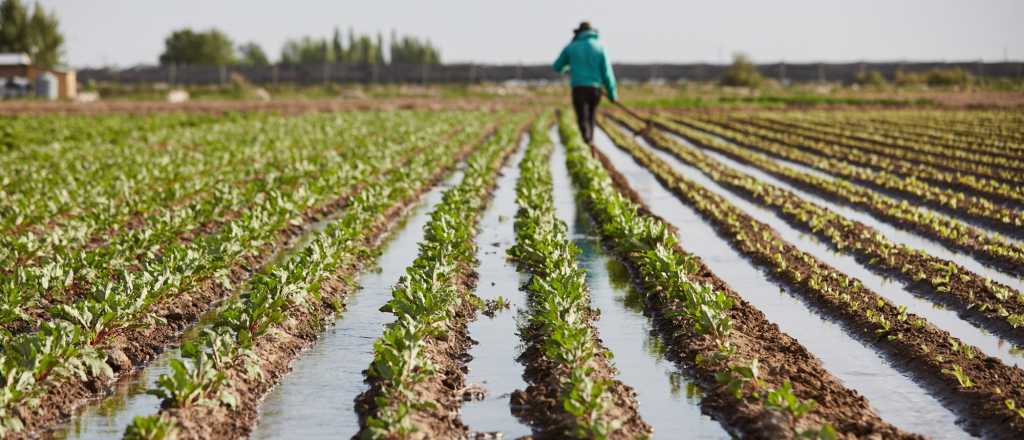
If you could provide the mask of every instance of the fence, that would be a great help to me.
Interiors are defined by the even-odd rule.
[[[259,84],[292,83],[297,84],[336,83],[463,83],[522,81],[556,81],[560,77],[546,65],[490,65],[468,64],[423,65],[390,64],[386,65],[319,64],[299,65],[239,66],[148,66],[125,69],[83,69],[78,71],[79,80],[130,83],[211,84],[227,83],[233,74],[241,75],[251,82]],[[757,67],[766,77],[795,82],[852,82],[858,73],[867,70],[878,70],[890,80],[898,69],[908,72],[921,72],[936,68],[961,68],[979,77],[1024,79],[1024,62],[989,63],[971,62],[949,63],[917,63],[842,63],[762,64]],[[640,82],[654,80],[676,81],[681,80],[707,81],[717,80],[728,66],[711,64],[615,64],[615,73],[620,80]]]

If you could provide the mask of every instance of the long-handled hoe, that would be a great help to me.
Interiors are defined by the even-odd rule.
[[[622,110],[634,118],[643,121],[645,125],[643,129],[639,131],[634,133],[634,137],[639,136],[643,136],[649,133],[652,128],[653,128],[654,124],[653,120],[641,116],[637,113],[627,107],[623,104],[617,100],[613,101],[610,101]]]

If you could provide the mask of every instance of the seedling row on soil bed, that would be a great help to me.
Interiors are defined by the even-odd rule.
[[[425,238],[420,244],[420,255],[406,271],[406,276],[393,290],[393,298],[381,310],[396,315],[396,321],[388,327],[374,345],[374,358],[367,371],[368,390],[356,399],[362,429],[358,437],[369,438],[407,437],[415,431],[431,438],[454,438],[464,436],[467,429],[458,416],[464,381],[463,365],[470,343],[466,330],[467,322],[474,318],[478,305],[470,291],[475,282],[476,247],[473,239],[478,219],[489,200],[499,169],[517,144],[518,123],[505,125],[470,158],[461,183],[446,192],[425,228]]]
[[[789,131],[818,141],[835,143],[843,146],[873,151],[897,158],[913,161],[918,161],[935,166],[960,171],[955,167],[964,167],[969,172],[1017,183],[1022,177],[1014,173],[1024,170],[1024,161],[960,149],[950,145],[933,145],[926,140],[916,139],[910,141],[895,137],[888,136],[882,131],[870,125],[856,124],[846,124],[836,127],[803,123],[801,119],[792,120],[784,118],[744,118],[739,120],[767,129]]]
[[[56,311],[54,319],[41,324],[39,331],[16,335],[4,342],[3,377],[11,383],[11,393],[5,394],[2,409],[8,415],[6,428],[14,430],[23,427],[29,432],[46,427],[70,415],[79,404],[104,392],[111,379],[128,371],[135,365],[144,364],[165,346],[174,343],[180,330],[194,321],[206,307],[229,292],[231,284],[246,279],[250,270],[270,258],[274,251],[301,232],[299,225],[311,223],[341,208],[360,192],[366,180],[399,165],[398,161],[412,152],[401,152],[416,143],[397,143],[370,156],[377,164],[352,173],[353,168],[343,167],[318,176],[299,190],[286,194],[272,192],[264,196],[260,204],[211,235],[164,249],[160,258],[133,272],[128,272],[109,284],[97,286],[94,293],[73,304]]]
[[[682,353],[705,387],[707,394],[701,403],[736,435],[766,435],[770,437],[791,437],[798,434],[832,436],[839,432],[860,435],[878,434],[888,437],[910,436],[879,419],[860,396],[843,386],[820,366],[819,362],[793,339],[783,334],[707,269],[701,261],[680,248],[672,227],[647,211],[603,156],[586,148],[564,118],[561,129],[563,142],[569,150],[570,170],[583,200],[613,252],[621,256],[631,269],[645,293],[647,308],[673,330],[668,346]]]
[[[981,176],[963,173],[959,171],[944,170],[928,165],[911,161],[890,158],[886,156],[872,153],[866,153],[857,148],[852,148],[848,145],[839,145],[832,140],[824,142],[796,134],[792,131],[777,131],[739,122],[724,120],[710,120],[708,122],[744,135],[754,136],[767,141],[781,143],[802,151],[832,159],[841,160],[848,164],[886,172],[906,178],[913,178],[930,184],[938,188],[944,188],[974,197],[983,202],[999,202],[1017,206],[1024,198],[1019,188],[1009,183]]]
[[[986,263],[1012,276],[1019,276],[1024,270],[1024,247],[1018,242],[1013,242],[998,234],[990,233],[955,219],[928,211],[842,179],[825,178],[781,164],[758,153],[735,145],[701,131],[678,125],[661,125],[691,143],[721,154],[827,198],[869,211],[873,215],[901,228],[909,229],[942,243],[951,249],[971,253]]]
[[[772,120],[752,120],[745,117],[721,121],[769,137],[780,138],[785,137],[801,143],[818,143],[840,149],[852,151],[859,158],[876,159],[871,166],[904,170],[913,169],[916,176],[929,180],[935,180],[940,184],[963,182],[964,190],[970,191],[982,186],[987,187],[998,187],[1005,186],[1011,191],[1013,183],[1019,183],[1024,179],[1014,167],[1020,167],[1020,163],[1008,162],[1001,165],[1007,169],[980,164],[975,162],[985,162],[990,156],[974,153],[960,153],[960,157],[945,152],[950,150],[960,152],[950,148],[927,148],[918,143],[910,143],[906,145],[891,146],[881,142],[866,141],[843,134],[819,131],[792,124],[780,124]],[[880,160],[882,165],[873,165]],[[942,178],[936,178],[931,176],[947,176]]]
[[[964,194],[954,190],[937,187],[915,179],[909,179],[892,173],[867,169],[850,164],[840,159],[826,157],[800,150],[791,146],[770,141],[754,136],[741,133],[713,124],[703,122],[690,118],[677,120],[682,124],[723,138],[748,148],[811,167],[824,172],[859,183],[871,185],[917,203],[923,202],[928,205],[1019,237],[1021,226],[1024,226],[1024,215],[1020,211],[995,204],[988,200]],[[671,130],[674,124],[666,124]]]
[[[407,211],[407,207],[447,172],[457,158],[470,150],[461,143],[455,142],[418,157],[380,182],[372,184],[347,206],[342,216],[331,223],[298,253],[256,275],[246,286],[242,295],[220,311],[213,324],[199,339],[183,347],[182,353],[188,362],[178,361],[172,364],[173,373],[160,379],[154,392],[164,399],[158,415],[137,418],[127,429],[125,438],[149,438],[156,432],[177,431],[184,438],[232,438],[247,435],[255,422],[256,410],[263,397],[287,371],[290,361],[317,338],[332,316],[342,309],[343,299],[353,288],[350,278],[373,258],[385,235]]]
[[[515,221],[516,245],[508,251],[521,268],[533,274],[525,287],[529,304],[526,319],[519,330],[526,347],[520,359],[526,366],[525,378],[530,386],[513,396],[513,402],[524,407],[522,416],[535,425],[540,438],[637,438],[650,434],[651,428],[638,416],[634,392],[615,378],[615,369],[610,363],[610,355],[597,338],[594,329],[595,312],[591,307],[585,272],[580,269],[575,258],[579,251],[568,239],[566,224],[556,218],[552,189],[552,180],[549,158],[553,147],[542,120],[533,127],[527,152],[521,164],[521,177],[516,187],[518,210]]]
[[[1012,438],[1024,431],[1024,415],[1016,410],[1016,403],[1024,399],[1023,371],[981,353],[976,348],[962,342],[918,316],[908,313],[905,307],[894,305],[852,278],[779,238],[772,228],[743,212],[726,200],[676,173],[670,166],[620,131],[611,131],[611,135],[617,146],[626,150],[649,169],[682,200],[693,206],[731,236],[734,246],[785,283],[830,314],[833,318],[844,322],[857,336],[865,339],[946,398],[946,403],[968,420],[969,426],[988,435]]]
[[[849,220],[824,207],[804,200],[792,192],[760,181],[726,166],[695,149],[683,146],[658,133],[644,133],[644,138],[653,145],[669,152],[684,162],[697,168],[713,180],[764,206],[769,207],[797,228],[813,233],[832,245],[833,249],[856,256],[869,267],[883,275],[894,274],[909,284],[914,284],[925,294],[982,324],[988,329],[1020,344],[1024,339],[1016,329],[1024,324],[1024,294],[980,276],[951,261],[943,260],[904,245],[896,244],[868,225]],[[617,118],[636,132],[642,130],[643,123],[622,117]],[[602,123],[602,127],[618,130],[607,123]]]
[[[124,426],[102,429],[131,439],[238,438],[304,433],[373,438],[483,438],[496,432],[545,438],[672,438],[688,435],[671,430],[690,422],[695,436],[762,438],[880,438],[961,437],[1016,438],[1024,436],[1024,373],[1019,349],[1003,341],[1024,342],[1023,215],[1024,115],[1010,111],[859,110],[739,112],[661,111],[649,125],[615,110],[601,117],[598,140],[609,155],[583,143],[569,112],[518,111],[354,111],[300,115],[35,116],[0,119],[0,333],[0,438],[60,436],[83,412],[96,413],[120,381],[145,368],[156,403],[113,409]],[[418,218],[424,237],[385,273],[370,275],[383,298],[348,311],[345,306],[391,236],[429,191],[434,209]],[[260,407],[306,349],[336,337],[364,339],[337,381],[298,363],[304,384]],[[309,412],[267,413],[309,399],[309,390],[332,393],[320,412],[344,400],[342,420],[325,429],[288,431]],[[481,260],[504,271],[486,301],[475,294]],[[615,296],[609,271],[632,286],[625,298]],[[458,185],[430,190],[462,163]],[[370,317],[357,332],[344,327],[352,312]],[[514,154],[518,172],[500,174]],[[501,293],[522,306],[511,312]],[[474,322],[481,311],[500,319]],[[317,351],[352,345],[323,343]],[[254,432],[261,417],[273,422]]]

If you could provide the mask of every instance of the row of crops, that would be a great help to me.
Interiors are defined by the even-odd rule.
[[[457,438],[494,436],[488,421],[512,417],[536,438],[681,438],[688,434],[664,431],[664,420],[691,407],[721,427],[704,435],[761,438],[1021,438],[1024,432],[1024,226],[1024,115],[997,111],[875,111],[698,113],[664,110],[645,122],[615,110],[600,116],[598,143],[584,144],[569,112],[353,112],[301,115],[22,117],[0,120],[0,129],[14,138],[0,156],[0,296],[0,438],[84,437],[68,426],[157,364],[166,370],[130,393],[151,395],[148,405],[114,407],[132,419],[105,432],[134,439],[263,437],[264,401],[292,388],[280,386],[296,363],[325,338],[345,338],[350,302],[373,293],[359,287],[411,217],[424,219],[416,252],[381,302],[385,325],[373,328],[357,386],[325,390],[312,385],[293,392],[338,394],[349,403],[352,429],[332,434],[362,438]],[[657,357],[621,360],[597,329],[603,315],[623,312],[596,308],[589,280],[597,269],[580,264],[579,234],[592,234],[608,257],[622,264],[637,312],[650,321]],[[838,326],[836,345],[855,344],[878,356],[860,361],[884,366],[879,382],[907,380],[911,402],[933,401],[956,420],[906,420],[916,404],[889,405],[805,339],[808,330],[787,327],[786,313],[809,314]],[[474,367],[472,321],[513,313],[518,329],[475,351],[513,352],[523,389],[499,397],[495,418],[464,422],[461,409],[468,401],[487,400],[487,384],[467,383]],[[487,250],[477,240],[498,183],[511,167],[518,168],[506,266],[526,280],[520,285],[478,285],[478,264]],[[707,249],[690,246],[692,232],[681,219],[656,214],[664,203],[684,207],[714,231],[715,239],[782,292],[755,291],[732,286],[733,274],[709,266]],[[664,387],[685,387],[689,397],[652,410],[625,377],[634,363],[667,361],[677,373]],[[553,167],[566,167],[579,216],[573,224],[558,211]],[[789,295],[805,306],[764,310],[763,295]],[[482,300],[487,289],[523,298],[521,309],[509,310],[505,299]],[[313,385],[338,371],[297,369]],[[433,191],[442,191],[428,212],[415,208]],[[303,395],[312,407],[327,396]]]

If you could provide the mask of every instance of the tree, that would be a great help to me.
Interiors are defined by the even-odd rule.
[[[241,45],[238,47],[239,57],[239,63],[241,64],[255,66],[265,66],[269,64],[269,59],[261,46],[254,42],[250,42]]]
[[[64,36],[60,33],[58,19],[55,13],[49,14],[37,4],[29,21],[28,31],[30,46],[29,53],[34,64],[39,67],[50,68],[59,64],[61,60],[61,51],[64,41]]]
[[[722,85],[742,87],[757,87],[764,81],[762,76],[748,56],[741,53],[735,53],[733,64],[725,71],[720,81]]]
[[[218,65],[233,64],[235,60],[235,48],[230,38],[220,30],[213,29],[203,32],[196,32],[189,28],[185,28],[171,33],[165,40],[165,51],[160,55],[159,62],[164,65],[171,64]]]
[[[335,60],[339,62],[343,62],[347,61],[344,56],[345,55],[345,51],[340,30],[335,26],[332,42],[332,50],[334,54]]]
[[[44,68],[51,68],[61,63],[62,49],[64,42],[64,38],[59,29],[59,21],[55,13],[47,13],[39,4],[35,5],[30,16],[26,7],[18,0],[3,0],[0,4],[0,52],[6,52],[27,53],[31,58],[34,65]]]
[[[332,50],[332,46],[326,39],[316,38],[307,36],[299,39],[291,39],[286,41],[282,49],[281,58],[281,63],[288,64],[309,64],[330,62],[334,61],[334,55]]]
[[[392,38],[390,50],[390,62],[400,64],[440,64],[440,53],[432,44],[429,40],[422,41],[414,37],[405,36],[400,39],[392,31]]]
[[[28,11],[21,2],[20,0],[4,0],[0,5],[0,52],[10,52],[27,53],[30,51],[28,31]]]

